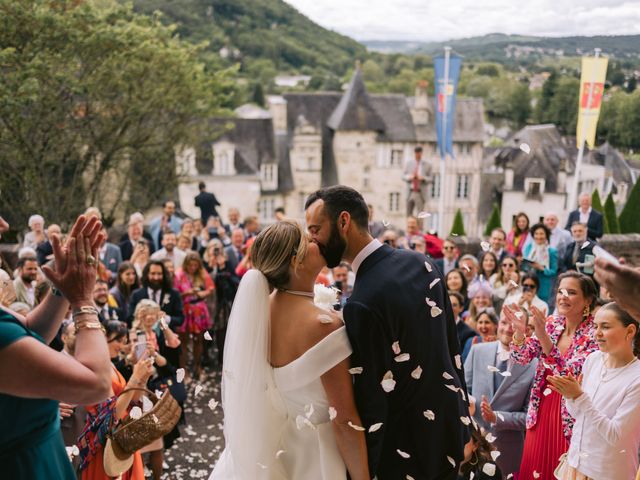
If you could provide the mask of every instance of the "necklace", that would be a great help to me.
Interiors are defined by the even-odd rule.
[[[314,298],[315,295],[314,292],[306,291],[301,291],[291,290],[281,289],[282,292],[294,295],[309,297],[310,298]]]
[[[605,366],[606,362],[606,358],[603,362],[601,368],[601,382],[607,382],[617,377],[618,376],[639,358],[635,357],[625,365],[621,367],[615,369],[610,369]],[[614,370],[614,372],[609,378],[605,378],[610,370]]]

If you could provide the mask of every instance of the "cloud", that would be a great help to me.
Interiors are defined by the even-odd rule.
[[[306,0],[286,0],[300,11],[323,26],[358,39],[442,41],[454,38],[462,38],[498,32],[503,33],[544,36],[605,35],[637,34],[640,30],[640,8],[637,2],[625,0],[531,0],[522,3],[512,0],[447,0]]]

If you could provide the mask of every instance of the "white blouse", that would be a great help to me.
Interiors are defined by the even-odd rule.
[[[604,363],[606,356],[600,350],[589,355],[584,363],[582,387],[584,394],[574,400],[567,400],[566,404],[569,412],[576,420],[568,453],[568,463],[582,474],[597,480],[634,480],[638,469],[638,450],[640,446],[640,362],[637,358],[631,363],[623,367],[612,369],[605,368]]]

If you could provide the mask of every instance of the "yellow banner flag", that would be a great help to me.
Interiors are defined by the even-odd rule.
[[[594,149],[597,124],[599,116],[604,89],[608,60],[607,58],[599,57],[582,57],[582,70],[580,84],[579,111],[576,136],[577,144],[577,149],[581,146],[583,141],[587,142],[589,148]]]

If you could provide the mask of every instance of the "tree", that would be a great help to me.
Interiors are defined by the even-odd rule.
[[[557,87],[558,76],[554,69],[543,85],[539,101],[537,102],[534,116],[537,123],[548,123],[547,117],[549,108]]]
[[[612,192],[610,192],[607,197],[604,206],[604,213],[605,221],[604,223],[605,233],[609,233],[614,234],[620,233],[620,226],[618,220],[617,214]]]
[[[492,211],[484,232],[484,236],[490,236],[492,231],[496,228],[501,228],[501,221],[499,205],[496,203],[494,203]]]
[[[147,208],[176,187],[175,147],[181,144],[192,144],[205,130],[204,120],[221,113],[219,106],[226,96],[227,72],[208,73],[198,59],[199,47],[184,43],[175,36],[172,28],[162,26],[158,19],[134,14],[129,6],[112,5],[99,10],[93,3],[69,0],[20,2],[0,0],[0,36],[2,73],[0,83],[0,183],[4,201],[3,215],[17,225],[24,225],[29,214],[39,212],[50,222],[66,223],[89,205],[99,206],[108,222],[117,212],[125,213]]]
[[[638,207],[640,204],[640,180],[637,180],[628,197],[625,205],[619,217],[620,233],[640,233],[640,210]]]
[[[460,209],[457,209],[454,219],[452,228],[450,234],[452,236],[465,236],[466,234],[464,226],[462,214]]]
[[[260,106],[265,106],[265,99],[263,90],[262,85],[261,83],[256,83],[254,86],[252,97],[252,101],[256,104]]]
[[[598,189],[596,188],[593,192],[591,198],[592,208],[597,211],[604,214],[604,210],[599,193]],[[604,217],[604,229],[606,233],[608,230],[607,222],[606,221],[606,217]]]
[[[524,126],[527,122],[531,114],[531,96],[529,90],[528,85],[518,81],[510,90],[508,97],[508,117],[516,124],[517,128]]]

